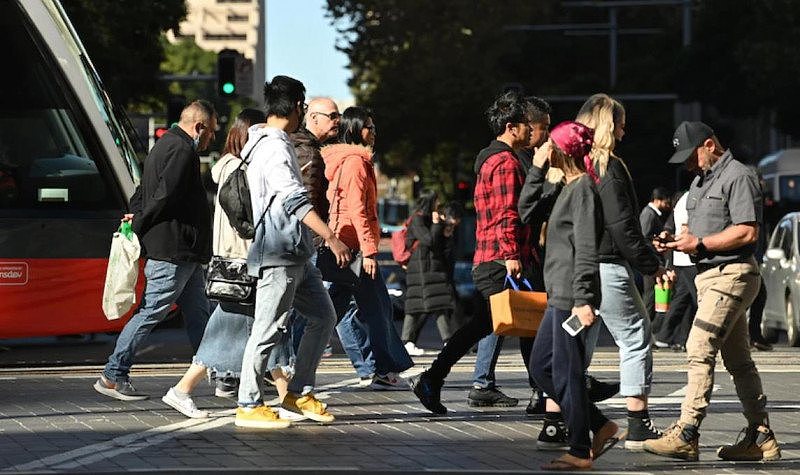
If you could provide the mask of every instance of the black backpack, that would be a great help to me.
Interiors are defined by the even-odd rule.
[[[253,239],[255,235],[255,224],[253,219],[253,215],[251,197],[246,173],[247,157],[243,157],[242,161],[239,165],[228,177],[219,189],[218,196],[219,202],[231,225],[243,239]],[[258,143],[251,148],[250,155],[254,151]],[[259,141],[264,137],[262,136]]]

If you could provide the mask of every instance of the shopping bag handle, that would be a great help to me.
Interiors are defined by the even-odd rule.
[[[519,286],[513,277],[509,274],[506,275],[505,283],[510,284],[511,288],[516,291],[520,291]],[[526,286],[528,290],[533,291],[532,286],[526,278],[523,278],[519,281]]]

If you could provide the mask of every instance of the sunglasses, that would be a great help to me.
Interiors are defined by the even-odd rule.
[[[341,117],[341,113],[335,111],[330,113],[318,112],[314,112],[314,114],[317,114],[322,115],[327,117],[332,121],[337,119]]]

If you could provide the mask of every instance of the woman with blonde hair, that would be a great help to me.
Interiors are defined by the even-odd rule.
[[[650,419],[647,402],[651,387],[653,370],[652,363],[650,323],[645,306],[634,282],[634,271],[660,279],[664,272],[657,254],[641,231],[638,216],[639,207],[629,171],[624,162],[614,154],[615,144],[623,138],[626,118],[625,110],[621,103],[605,94],[595,94],[588,99],[579,110],[576,121],[594,129],[592,150],[589,155],[598,176],[597,190],[602,204],[604,228],[598,249],[602,302],[599,310],[605,324],[620,349],[620,395],[625,396],[628,413],[628,434],[625,444],[626,449],[641,451],[645,440],[658,438],[661,434]],[[599,331],[597,324],[587,334],[587,365],[591,358]]]

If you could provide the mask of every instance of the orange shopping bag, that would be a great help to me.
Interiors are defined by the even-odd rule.
[[[518,284],[507,274],[506,281],[512,288],[490,296],[490,307],[493,324],[494,334],[506,336],[521,336],[528,337],[535,336],[542,321],[547,304],[547,293],[528,290],[520,290]],[[522,282],[531,290],[531,287],[527,280],[523,278]]]

